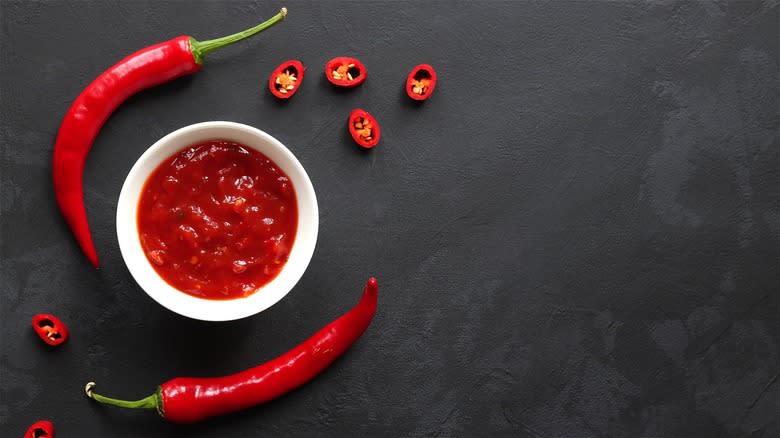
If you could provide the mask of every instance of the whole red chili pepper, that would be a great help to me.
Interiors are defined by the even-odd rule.
[[[427,100],[432,94],[435,88],[437,80],[437,76],[433,67],[427,64],[420,64],[413,68],[407,77],[405,89],[407,94],[411,99],[419,101]]]
[[[282,99],[288,99],[297,92],[303,80],[305,68],[299,60],[288,60],[279,65],[272,73],[269,79],[269,91],[276,97]]]
[[[38,336],[47,344],[53,346],[57,346],[65,342],[68,338],[68,330],[65,324],[59,319],[53,315],[49,314],[37,314],[32,319],[32,326]]]
[[[287,12],[286,8],[282,8],[280,13],[263,23],[242,32],[216,39],[200,42],[189,36],[181,36],[140,50],[123,59],[100,75],[82,91],[69,108],[60,127],[54,148],[53,165],[53,176],[56,198],[61,211],[83,251],[95,267],[100,266],[89,228],[83,196],[83,171],[87,155],[100,129],[116,108],[128,98],[141,90],[164,83],[179,77],[195,73],[201,69],[204,56],[215,50],[252,36],[283,20]]]
[[[337,57],[330,60],[326,65],[325,74],[328,81],[337,86],[349,88],[358,86],[364,82],[367,78],[367,72],[365,67],[358,59],[350,57]]]
[[[380,139],[380,128],[379,124],[373,116],[367,112],[359,108],[353,110],[349,117],[348,125],[349,131],[354,141],[363,148],[370,149],[377,145]]]
[[[259,366],[226,377],[200,378],[179,377],[162,384],[154,394],[138,401],[125,401],[106,397],[93,392],[94,382],[88,383],[85,388],[87,396],[101,403],[127,408],[140,409],[156,409],[163,418],[176,423],[190,423],[254,406],[274,399],[306,383],[321,372],[343,353],[359,338],[369,325],[376,311],[378,288],[377,280],[373,277],[368,280],[359,303],[349,311],[288,352]]]
[[[40,420],[33,424],[25,433],[23,438],[54,438],[54,425],[50,421],[44,420]]]

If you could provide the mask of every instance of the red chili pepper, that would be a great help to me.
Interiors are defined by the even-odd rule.
[[[49,314],[37,314],[32,319],[32,326],[38,336],[46,343],[52,346],[57,346],[65,342],[68,338],[68,330],[65,324],[59,319],[53,315]]]
[[[116,108],[129,97],[140,91],[198,71],[202,66],[204,56],[213,51],[254,35],[283,20],[287,11],[283,7],[280,13],[263,23],[239,33],[216,39],[200,42],[189,36],[181,36],[140,50],[123,59],[100,75],[82,91],[69,108],[60,127],[54,148],[53,163],[53,176],[56,198],[63,215],[73,232],[83,251],[96,268],[99,264],[89,228],[83,196],[83,171],[87,155],[100,129]]]
[[[337,57],[332,59],[326,64],[325,73],[327,79],[333,84],[340,87],[344,87],[348,88],[355,87],[363,83],[367,78],[367,72],[364,66],[358,59],[350,57]]]
[[[24,435],[24,438],[54,438],[54,425],[50,421],[44,420],[40,420],[30,426],[30,427]]]
[[[368,149],[372,148],[377,145],[380,139],[380,128],[379,124],[373,116],[367,112],[361,109],[354,109],[349,116],[349,132],[356,143],[362,147]]]
[[[281,99],[288,99],[297,92],[303,80],[305,68],[299,60],[288,60],[279,65],[272,73],[269,79],[269,89],[274,96]]]
[[[435,88],[437,80],[437,76],[433,67],[427,64],[420,64],[413,68],[407,77],[405,90],[407,94],[411,99],[419,101],[427,100],[432,94]]]
[[[378,288],[377,280],[373,277],[368,280],[359,303],[346,313],[320,330],[314,335],[290,351],[261,365],[229,376],[209,378],[195,378],[179,377],[162,384],[155,393],[143,399],[135,401],[118,400],[93,393],[94,382],[88,383],[85,388],[87,396],[101,403],[127,408],[140,409],[156,409],[163,418],[176,423],[190,423],[251,407],[274,399],[306,383],[321,372],[343,353],[359,338],[369,325],[376,311]]]

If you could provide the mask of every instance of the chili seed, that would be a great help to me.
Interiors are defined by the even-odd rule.
[[[42,328],[47,332],[46,335],[48,338],[54,340],[59,338],[60,336],[57,330],[50,326],[43,326]]]
[[[159,266],[162,266],[164,263],[164,259],[163,261],[162,254],[163,252],[159,250],[153,250],[148,253],[150,258],[153,262]]]
[[[277,88],[282,94],[286,94],[290,90],[294,90],[297,79],[295,73],[291,73],[289,69],[277,75],[275,82],[278,86]]]
[[[247,268],[246,266],[246,262],[242,260],[237,260],[233,262],[233,267],[232,269],[234,273],[239,274],[245,272]]]

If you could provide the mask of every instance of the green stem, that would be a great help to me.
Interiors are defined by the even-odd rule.
[[[95,385],[94,382],[90,382],[85,386],[85,391],[88,397],[101,403],[124,408],[135,409],[156,409],[162,416],[162,405],[159,390],[149,396],[139,400],[134,401],[130,401],[115,399],[103,396],[92,391]]]
[[[282,21],[287,16],[287,9],[283,7],[278,14],[266,21],[256,26],[234,34],[215,39],[200,42],[191,37],[190,38],[191,49],[196,62],[203,65],[203,58],[208,54],[213,51],[250,37],[267,29]]]

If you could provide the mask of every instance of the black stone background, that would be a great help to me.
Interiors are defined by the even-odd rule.
[[[96,272],[83,257],[56,209],[50,175],[51,148],[62,116],[79,91],[108,66],[136,49],[185,33],[204,40],[246,28],[276,13],[282,2],[41,2],[8,0],[0,2],[2,95],[2,235],[0,437],[16,437],[40,417],[55,421],[58,437],[396,436],[651,437],[778,436],[778,307],[780,227],[778,137],[778,3],[774,1],[676,2],[672,1],[288,2],[289,20],[260,36],[209,57],[201,73],[133,96],[106,124],[91,151],[85,175],[85,196],[102,268]],[[253,318],[218,324],[190,320],[163,309],[139,290],[121,260],[115,233],[115,205],[127,171],[146,148],[163,135],[190,123],[228,119],[262,128],[288,145],[308,170],[319,198],[321,225],[316,253],[303,279],[283,301]],[[368,276],[377,275],[381,285],[379,311],[370,329],[345,356],[307,386],[265,406],[191,426],[170,425],[151,412],[132,412],[96,405],[82,396],[83,383],[95,379],[105,394],[132,399],[149,394],[158,384],[178,375],[220,375],[237,371],[282,353],[352,306]],[[268,75],[283,59],[299,58],[309,67],[301,91],[288,103],[276,102],[265,89]],[[352,91],[334,90],[321,74],[326,60],[337,55],[356,55],[370,70],[367,82]],[[358,149],[347,136],[345,119],[353,107],[368,109],[382,122],[383,142],[368,154]],[[418,107],[401,93],[406,72],[422,61],[436,66],[441,80],[432,99]],[[29,328],[32,314],[50,310],[71,324],[72,337],[64,347],[50,351]]]

